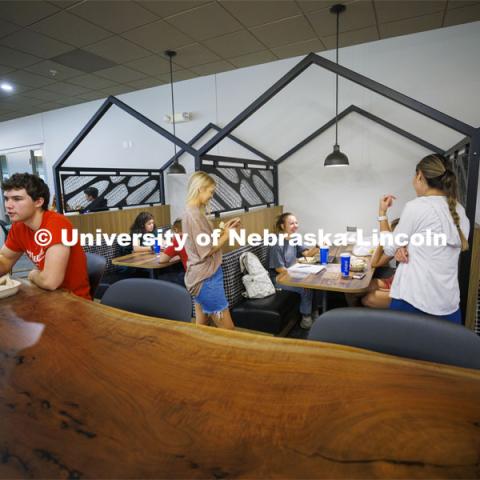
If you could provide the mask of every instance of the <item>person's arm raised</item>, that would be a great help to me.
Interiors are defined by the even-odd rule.
[[[44,289],[53,291],[60,287],[64,279],[70,255],[70,247],[60,244],[55,244],[48,248],[45,257],[44,269],[42,271],[34,269],[29,273],[28,278],[31,282]]]

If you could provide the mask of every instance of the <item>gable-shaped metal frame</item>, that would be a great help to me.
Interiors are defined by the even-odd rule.
[[[316,54],[310,53],[232,120],[198,151],[197,165],[206,154],[278,93],[295,79],[311,65],[316,65],[355,83],[447,127],[464,135],[470,139],[469,144],[468,163],[466,213],[470,221],[471,227],[469,237],[469,242],[472,246],[475,220],[476,201],[478,188],[479,174],[480,129],[467,124],[455,118],[356,72]],[[461,306],[465,319],[468,291],[468,284],[471,261],[471,250],[461,254],[460,265]]]

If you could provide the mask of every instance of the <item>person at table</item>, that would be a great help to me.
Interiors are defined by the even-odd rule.
[[[88,202],[89,202],[87,206],[81,209],[81,213],[87,213],[95,211],[105,210],[108,209],[107,200],[104,198],[98,196],[99,194],[98,189],[94,187],[89,187],[84,190],[85,196]]]
[[[391,303],[390,292],[394,277],[394,273],[384,278],[373,278],[369,285],[367,294],[364,294],[360,299],[362,305],[369,308],[387,309]],[[393,232],[398,224],[399,218],[395,219],[390,224],[385,213],[392,203],[395,197],[388,195],[384,195],[380,200],[379,210],[380,232]],[[375,251],[371,261],[371,267],[376,268],[388,266],[393,257],[386,255],[380,244]],[[348,299],[349,295],[346,293],[347,301],[351,307],[355,305]],[[355,295],[350,296],[355,298]]]
[[[5,210],[13,224],[4,245],[0,250],[0,275],[7,274],[25,252],[36,267],[28,274],[28,279],[37,286],[46,290],[65,289],[78,296],[91,300],[86,258],[85,254],[79,243],[69,247],[62,244],[62,230],[66,231],[66,238],[71,240],[73,227],[67,218],[55,212],[48,211],[50,192],[44,181],[35,175],[24,173],[16,173],[2,183],[2,189],[4,193]]]
[[[189,178],[186,210],[183,216],[183,229],[187,236],[186,251],[188,257],[185,284],[194,299],[196,320],[196,324],[207,325],[211,319],[217,327],[229,329],[234,328],[224,288],[222,266],[222,246],[228,241],[230,229],[236,228],[239,223],[238,217],[225,223],[224,229],[215,246],[211,243],[207,245],[201,245],[196,241],[198,236],[202,234],[212,237],[213,229],[206,216],[206,209],[214,193],[216,184],[212,177],[202,171],[197,171]]]
[[[456,323],[461,323],[461,311],[459,307],[460,294],[458,280],[458,264],[460,252],[468,249],[468,237],[470,226],[463,207],[457,202],[457,183],[456,176],[446,158],[437,154],[425,156],[417,165],[412,184],[418,197],[406,204],[400,218],[395,234],[402,234],[409,239],[415,233],[424,234],[429,230],[434,233],[444,233],[447,241],[445,246],[418,246],[411,242],[406,246],[385,246],[385,255],[394,256],[399,263],[390,292],[391,299],[390,309],[404,311],[426,313]]]
[[[145,211],[138,214],[130,228],[130,234],[133,241],[133,235],[141,235],[138,242],[132,242],[131,252],[137,253],[142,252],[153,252],[153,246],[145,246],[146,240],[143,236],[146,234],[156,235],[157,229],[155,224],[155,220],[152,214]]]
[[[300,311],[302,318],[300,328],[309,329],[313,323],[312,313],[317,316],[318,312],[312,312],[312,305],[315,293],[313,290],[290,286],[281,285],[276,282],[277,275],[283,272],[296,263],[298,258],[312,256],[319,253],[318,246],[308,249],[300,245],[293,245],[291,241],[291,236],[298,231],[298,220],[294,214],[287,212],[278,217],[275,225],[277,233],[285,235],[285,241],[283,246],[277,244],[270,247],[269,256],[269,270],[272,281],[277,288],[294,292],[299,294],[301,298],[300,305]]]

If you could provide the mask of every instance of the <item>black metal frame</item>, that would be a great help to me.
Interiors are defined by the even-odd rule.
[[[476,201],[479,176],[480,129],[467,124],[367,77],[318,55],[310,53],[266,91],[233,119],[200,149],[196,161],[196,165],[200,166],[201,158],[215,146],[289,84],[311,65],[316,65],[355,83],[445,126],[470,138],[470,147],[468,155],[468,168],[467,191],[466,212],[471,224],[469,243],[472,244],[475,219]],[[460,271],[461,307],[465,318],[468,292],[468,284],[471,261],[471,250],[461,254]],[[365,111],[357,112],[399,133],[401,129]],[[292,150],[296,151],[313,138],[308,137],[303,144],[287,152],[288,156],[292,154]],[[318,130],[324,131],[332,125],[334,121],[330,121]],[[414,140],[410,134],[410,140],[419,141],[418,137]],[[344,111],[342,118],[350,112]],[[401,132],[408,138],[405,131]]]
[[[186,152],[197,158],[198,152],[193,147],[174,135],[131,107],[115,97],[109,96],[103,103],[66,149],[55,163],[53,167],[54,177],[54,184],[56,196],[57,208],[58,212],[63,213],[63,206],[60,201],[62,192],[60,177],[60,171],[96,171],[109,172],[128,171],[139,172],[146,169],[125,169],[97,168],[73,167],[62,167],[65,162],[100,120],[108,111],[113,104],[165,138],[178,146],[185,152]],[[164,169],[159,169],[159,173],[161,178],[160,187],[160,202],[165,204],[164,185]]]

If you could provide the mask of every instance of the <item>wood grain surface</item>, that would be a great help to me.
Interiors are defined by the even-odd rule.
[[[147,252],[136,252],[124,256],[116,257],[112,259],[112,264],[114,265],[148,269],[162,269],[178,263],[181,261],[179,256],[174,257],[168,262],[163,263],[159,263],[158,257],[155,253]]]
[[[311,274],[303,277],[297,276],[293,276],[286,272],[278,275],[276,280],[280,284],[324,291],[333,291],[347,293],[363,293],[367,290],[374,273],[375,269],[371,267],[372,256],[362,257],[366,262],[365,277],[361,279],[357,279],[351,278],[354,272],[350,272],[350,277],[343,277],[339,269],[341,264],[328,264],[327,269],[315,274]],[[340,262],[340,254],[344,252],[352,253],[352,246],[341,246],[337,247],[331,247],[331,255],[335,255],[338,262]]]
[[[480,476],[480,374],[475,371],[402,359],[351,348],[313,342],[275,338],[149,318],[123,312],[75,297],[65,292],[47,292],[24,284],[17,295],[0,301],[0,478],[472,478]]]

